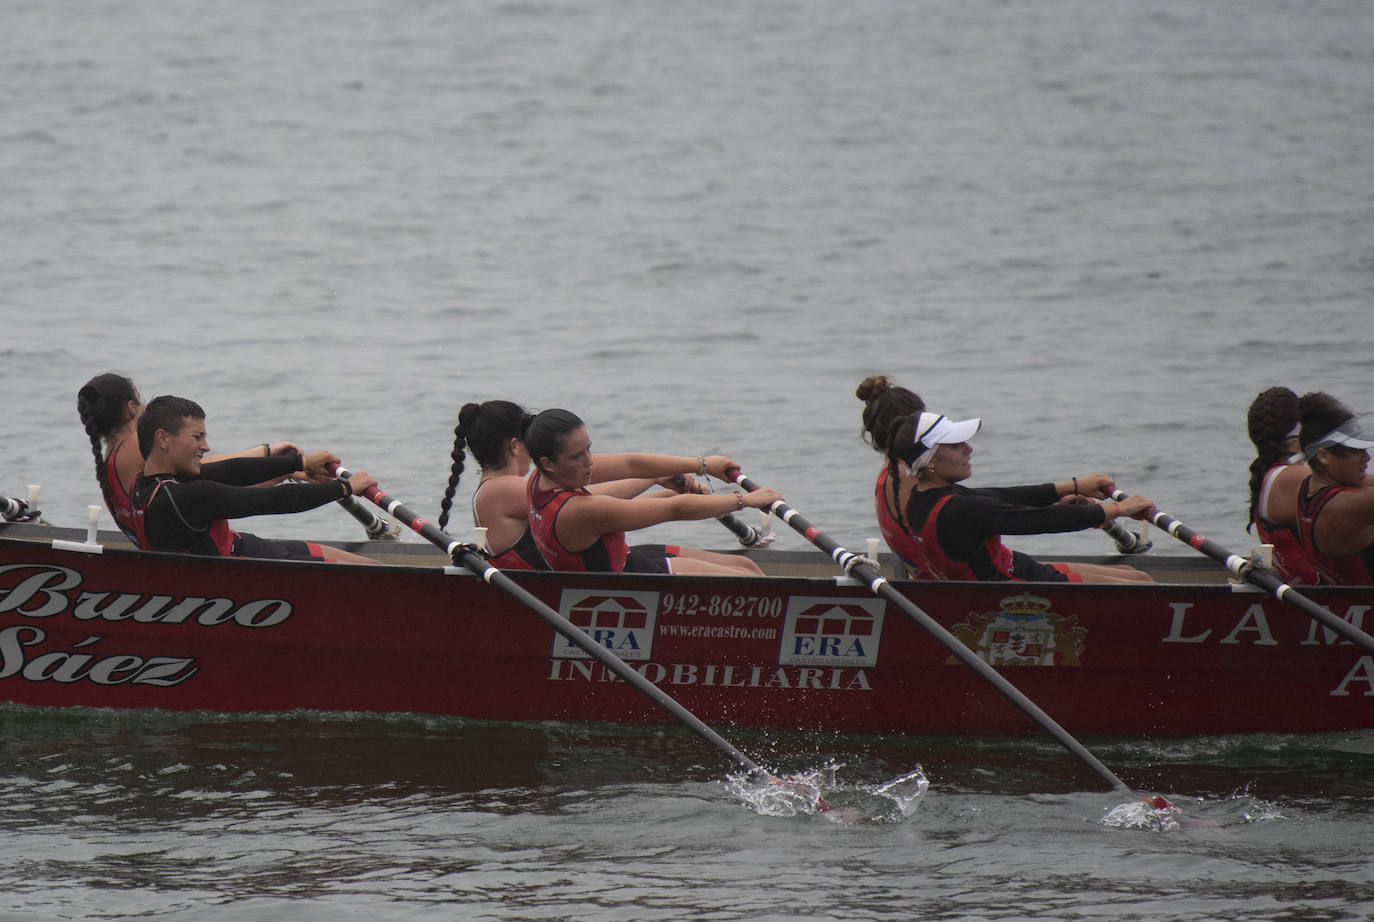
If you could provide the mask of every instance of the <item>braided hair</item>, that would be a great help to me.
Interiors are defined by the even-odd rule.
[[[124,409],[129,401],[140,403],[138,392],[130,379],[111,371],[94,377],[79,389],[77,397],[77,411],[89,438],[94,459],[97,480],[108,505],[111,491],[106,472],[103,441],[125,422]]]
[[[899,464],[906,464],[909,470],[924,449],[916,444],[916,431],[922,411],[905,415],[892,420],[890,431],[890,444],[888,454],[889,470],[889,480],[895,483],[899,475]],[[900,504],[893,502],[897,509],[897,521],[905,530],[906,524]]]
[[[1247,414],[1248,436],[1257,449],[1257,457],[1250,463],[1250,503],[1247,530],[1252,527],[1257,513],[1259,497],[1265,473],[1291,453],[1287,446],[1289,435],[1299,421],[1299,399],[1293,391],[1285,387],[1271,387],[1258,395],[1249,407]]]
[[[508,439],[520,437],[521,425],[526,415],[525,410],[513,402],[502,400],[492,400],[480,404],[469,402],[460,409],[454,432],[454,444],[451,452],[452,466],[446,490],[442,499],[438,527],[442,529],[447,526],[455,491],[464,468],[465,447],[469,449],[481,468],[490,469],[502,466],[509,458]]]
[[[894,385],[887,375],[873,375],[863,379],[854,395],[865,403],[863,414],[863,435],[875,450],[885,453],[888,463],[888,487],[898,523],[906,528],[899,502],[900,488],[899,459],[890,450],[898,426],[909,417],[913,422],[927,407],[920,396],[904,387]]]

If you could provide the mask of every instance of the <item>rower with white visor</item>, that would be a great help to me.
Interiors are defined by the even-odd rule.
[[[1305,394],[1299,401],[1301,454],[1312,471],[1299,492],[1298,509],[1299,539],[1316,566],[1324,585],[1374,585],[1374,488],[1368,481],[1369,448],[1374,447],[1374,435],[1364,429],[1350,409],[1324,391]]]
[[[917,476],[900,524],[912,538],[917,553],[909,568],[914,578],[969,581],[1150,582],[1150,576],[1130,566],[1059,562],[1043,563],[1003,545],[1002,535],[1070,532],[1103,526],[1120,517],[1146,519],[1155,512],[1152,501],[1137,495],[1122,501],[1101,503],[1117,489],[1111,477],[1096,473],[1076,476],[1053,482],[1025,486],[972,488],[962,485],[972,474],[970,439],[981,429],[981,419],[955,420],[939,413],[924,412],[907,417],[894,428],[888,451]]]

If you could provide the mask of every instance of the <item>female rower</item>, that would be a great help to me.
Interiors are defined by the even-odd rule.
[[[917,568],[916,560],[923,556],[913,538],[902,525],[902,514],[917,480],[905,464],[889,456],[891,428],[905,417],[923,412],[926,405],[920,396],[904,387],[894,385],[887,375],[873,375],[863,380],[856,390],[856,397],[864,402],[863,431],[872,447],[884,455],[886,463],[877,475],[874,492],[875,512],[880,531],[889,547],[903,562],[909,574]]]
[[[592,494],[586,489],[602,460],[590,453],[591,441],[584,423],[568,410],[552,409],[527,418],[522,430],[522,440],[537,469],[528,481],[528,512],[530,528],[539,550],[552,567],[563,570],[734,575],[762,573],[749,558],[707,552],[687,547],[643,546],[630,549],[623,533],[665,522],[715,518],[744,507],[765,508],[782,497],[767,487],[752,492],[709,495],[690,493],[627,498]],[[737,467],[727,456],[691,459],[648,455],[644,458],[664,458],[670,465],[636,469],[641,475],[659,472],[667,477],[684,469],[725,479],[727,470]]]
[[[1149,575],[1128,566],[1041,562],[1003,546],[1001,535],[1069,532],[1101,526],[1121,516],[1144,518],[1155,512],[1152,501],[1135,495],[1119,503],[1101,504],[1086,501],[1106,498],[1116,487],[1109,476],[1092,474],[1055,483],[1002,488],[968,488],[960,484],[972,474],[969,439],[982,426],[979,418],[955,422],[940,414],[925,412],[904,418],[893,428],[889,448],[890,470],[902,461],[917,477],[901,524],[914,539],[916,575],[921,578],[957,580],[1034,580],[1056,582],[1151,582]]]
[[[527,481],[532,461],[519,434],[527,412],[512,401],[493,400],[482,403],[467,403],[460,409],[455,429],[450,477],[440,508],[438,527],[447,528],[453,497],[464,468],[465,448],[476,458],[482,475],[472,497],[474,525],[485,528],[491,563],[501,569],[550,569],[535,544],[529,523]],[[626,498],[638,496],[656,484],[671,488],[673,493],[701,491],[692,473],[698,470],[700,459],[640,453],[594,455],[591,493]]]
[[[133,541],[137,543],[130,492],[146,461],[138,448],[137,425],[144,408],[134,383],[127,377],[110,372],[93,377],[78,390],[77,405],[78,413],[90,440],[97,478],[105,503],[119,528]],[[204,461],[208,463],[233,458],[276,456],[301,452],[297,446],[289,442],[266,443],[234,454],[206,456]]]
[[[480,480],[472,496],[473,525],[485,528],[491,564],[500,569],[543,570],[550,569],[535,545],[529,528],[525,480],[531,462],[518,433],[527,412],[517,404],[502,399],[480,403],[467,403],[460,409],[454,435],[451,472],[437,522],[439,529],[447,528],[454,494],[464,467],[465,448],[471,451],[479,466]]]
[[[1302,546],[1297,525],[1299,492],[1312,470],[1304,463],[1292,463],[1293,456],[1299,452],[1299,399],[1293,391],[1285,387],[1272,387],[1260,393],[1250,405],[1247,415],[1248,434],[1257,451],[1257,456],[1250,466],[1250,501],[1248,530],[1253,528],[1264,543],[1272,545],[1276,569],[1285,581],[1293,585],[1313,585],[1319,582],[1318,570],[1307,552]]]
[[[1297,506],[1299,538],[1325,583],[1337,585],[1374,585],[1374,489],[1367,478],[1370,447],[1374,447],[1374,435],[1365,431],[1350,410],[1329,394],[1317,392],[1304,395],[1298,403],[1301,421],[1300,444],[1311,473],[1300,488]]]

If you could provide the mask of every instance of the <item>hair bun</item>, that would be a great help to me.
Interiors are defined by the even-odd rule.
[[[855,396],[866,403],[870,403],[877,399],[891,387],[891,379],[886,375],[871,375],[863,380],[856,389]]]

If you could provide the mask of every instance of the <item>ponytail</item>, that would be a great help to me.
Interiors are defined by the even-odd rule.
[[[888,447],[888,455],[893,462],[901,461],[909,466],[913,465],[920,454],[916,441],[916,428],[919,422],[920,412],[898,418],[892,422]]]
[[[520,437],[524,420],[528,416],[522,407],[510,401],[492,400],[480,404],[472,402],[463,405],[458,414],[458,422],[454,430],[454,444],[451,452],[452,464],[447,488],[441,503],[441,513],[437,523],[442,530],[447,524],[455,491],[464,468],[464,450],[468,449],[481,468],[487,470],[502,467],[509,459],[508,439]]]
[[[898,524],[903,530],[907,531],[905,512],[900,502],[900,481],[899,462],[897,458],[889,456],[888,461],[888,473],[887,484],[892,490],[892,506],[896,511],[895,517]]]
[[[440,514],[437,521],[437,525],[441,530],[446,528],[448,522],[454,494],[462,472],[464,468],[464,459],[465,435],[462,412],[460,410],[459,421],[454,430],[454,441],[451,453],[452,464],[447,486],[440,503]]]
[[[95,376],[79,389],[77,397],[77,411],[90,441],[97,480],[104,498],[109,506],[112,491],[107,477],[103,441],[124,422],[124,407],[129,401],[138,402],[138,395],[131,379],[111,372]]]
[[[1262,392],[1254,399],[1247,412],[1247,429],[1249,437],[1257,450],[1257,457],[1251,462],[1249,483],[1250,501],[1247,525],[1247,532],[1252,527],[1257,514],[1259,496],[1266,473],[1289,454],[1287,446],[1289,435],[1299,422],[1299,399],[1293,391],[1285,387],[1273,387]]]

